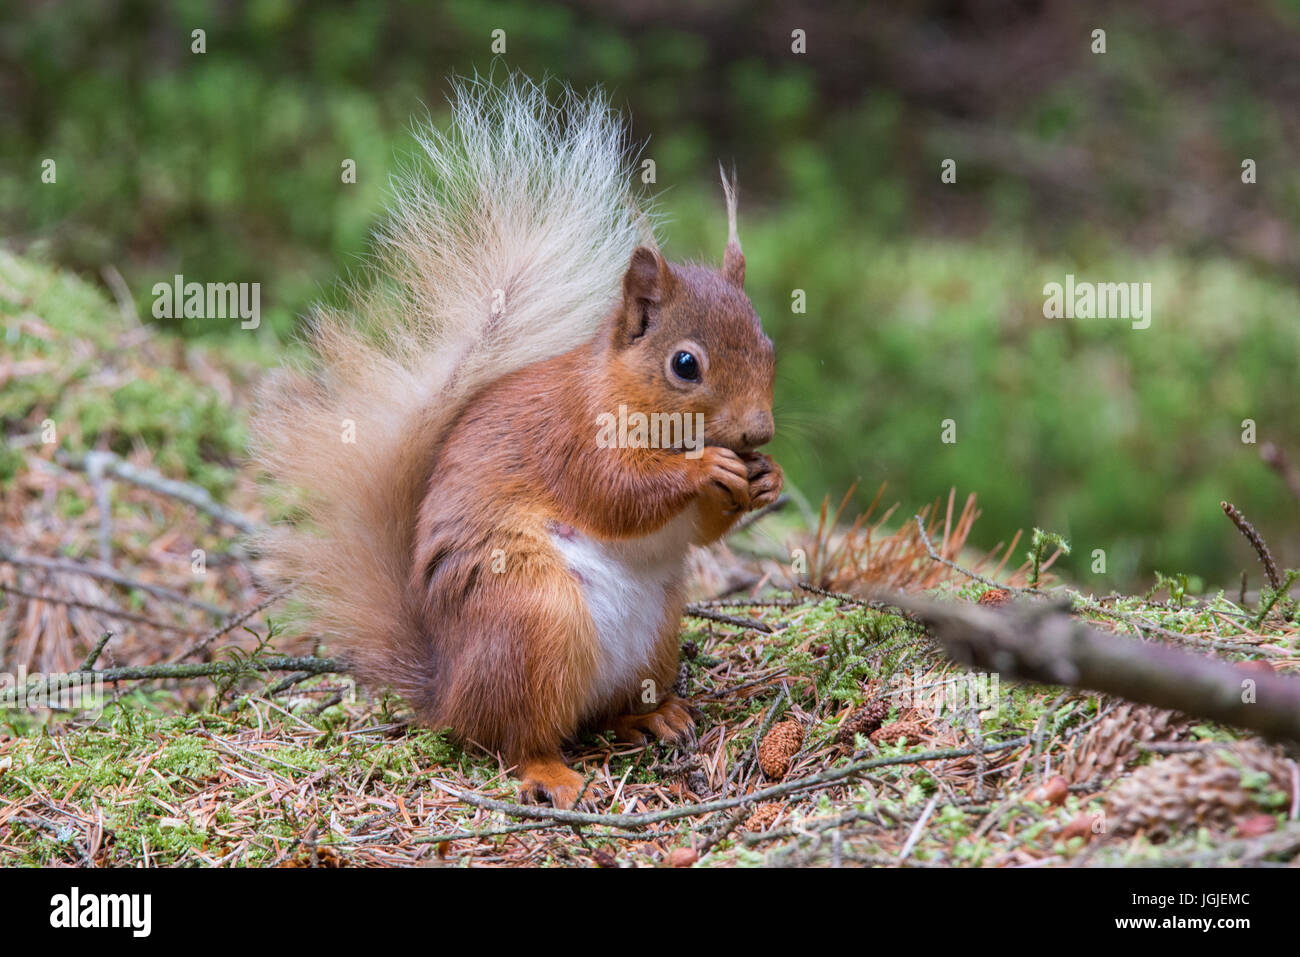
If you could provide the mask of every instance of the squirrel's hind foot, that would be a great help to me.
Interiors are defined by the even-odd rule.
[[[583,777],[566,765],[557,754],[552,757],[532,759],[523,763],[518,772],[521,780],[520,793],[520,803],[540,803],[548,800],[554,808],[574,809],[583,786]]]
[[[691,707],[682,697],[670,696],[651,712],[626,714],[613,720],[612,727],[619,740],[635,744],[644,744],[651,736],[670,744],[684,747],[693,746],[695,742],[695,722]]]

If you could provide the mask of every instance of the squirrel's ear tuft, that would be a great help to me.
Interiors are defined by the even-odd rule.
[[[729,232],[724,257],[722,273],[725,279],[738,288],[743,288],[745,273],[745,261],[738,237],[737,216],[736,179],[734,169],[730,180],[719,162],[719,169],[727,208]]]

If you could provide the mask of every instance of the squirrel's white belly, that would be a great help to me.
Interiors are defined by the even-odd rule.
[[[631,687],[660,677],[651,674],[649,664],[663,628],[669,591],[679,584],[684,573],[685,561],[696,526],[695,509],[689,508],[657,532],[642,537],[613,542],[594,540],[566,526],[551,532],[552,541],[579,582],[595,627],[600,653],[590,705],[595,708]],[[658,688],[656,698],[670,690]]]

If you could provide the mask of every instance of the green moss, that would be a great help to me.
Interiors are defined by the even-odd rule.
[[[0,312],[6,349],[30,372],[10,380],[0,392],[0,427],[9,435],[26,434],[43,443],[48,430],[60,450],[74,454],[100,447],[125,456],[142,445],[152,450],[155,467],[170,476],[197,482],[216,495],[230,489],[235,467],[246,454],[247,437],[242,417],[214,388],[199,383],[187,366],[185,351],[164,333],[149,338],[152,361],[118,346],[128,328],[117,307],[98,290],[74,276],[0,251]],[[0,481],[11,481],[21,466],[12,449],[0,461]],[[58,504],[63,515],[74,518],[87,505],[83,501],[63,499]]]
[[[213,774],[216,768],[216,760],[209,747],[201,738],[189,736],[180,736],[167,745],[154,760],[152,766],[161,770],[192,778],[200,778]]]

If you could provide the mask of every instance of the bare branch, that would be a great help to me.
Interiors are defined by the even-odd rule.
[[[928,626],[948,655],[969,667],[990,670],[1012,679],[1058,685],[1108,693],[1253,731],[1270,738],[1300,741],[1300,680],[1261,672],[1246,672],[1229,663],[1170,647],[1105,634],[1075,619],[1062,607],[1043,605],[993,610],[966,603],[940,602],[894,594],[886,599],[915,613]]]
[[[764,633],[773,633],[774,629],[766,623],[756,619],[730,615],[712,610],[696,604],[689,604],[685,609],[685,614],[692,617],[716,622],[742,628],[755,630]]]
[[[218,606],[191,597],[181,592],[163,586],[136,580],[111,568],[77,561],[53,559],[40,556],[19,554],[0,547],[0,561],[20,567],[31,567],[82,575],[113,583],[125,588],[141,590],[167,600],[179,602],[215,615],[224,616],[229,613]]]
[[[516,818],[551,821],[564,824],[602,825],[636,828],[667,821],[725,811],[802,791],[813,790],[851,780],[866,771],[881,767],[912,764],[970,756],[978,751],[989,753],[1025,746],[1030,740],[1026,735],[1009,740],[987,745],[982,748],[953,748],[868,759],[771,786],[737,797],[693,804],[682,804],[659,811],[628,814],[600,814],[535,805],[527,805],[495,800],[470,792],[457,790],[436,780],[430,780],[431,785],[470,805],[503,813]]]
[[[93,671],[79,671],[30,682],[25,686],[12,688],[0,695],[0,707],[10,706],[21,696],[30,697],[61,688],[80,679],[108,682],[143,680],[184,679],[238,675],[248,672],[306,672],[313,674],[341,673],[346,670],[339,660],[310,657],[269,656],[264,658],[239,661],[223,661],[189,664],[159,664],[143,666],[125,666]]]
[[[140,468],[111,453],[99,451],[80,454],[56,453],[55,460],[66,468],[85,471],[92,475],[101,474],[109,475],[186,503],[244,533],[254,533],[261,528],[255,521],[215,501],[207,490],[195,484],[168,479],[156,470]]]

